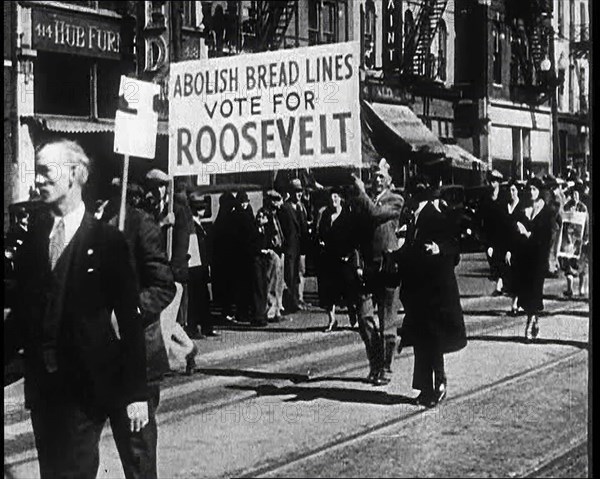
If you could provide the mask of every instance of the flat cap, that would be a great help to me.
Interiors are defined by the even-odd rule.
[[[146,181],[152,184],[168,184],[170,180],[169,176],[161,170],[157,169],[152,169],[147,173],[145,177]]]
[[[236,198],[239,203],[249,202],[248,194],[244,191],[240,191],[236,194]]]

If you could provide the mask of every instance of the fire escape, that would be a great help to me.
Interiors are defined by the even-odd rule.
[[[551,54],[550,49],[551,36],[553,32],[550,22],[553,7],[547,2],[532,0],[525,2],[513,0],[507,3],[507,24],[510,26],[513,40],[511,46],[513,57],[513,61],[511,77],[511,87],[513,100],[531,104],[538,104],[545,101],[544,94],[548,88],[546,81],[547,72],[543,72],[541,68],[542,61]]]
[[[404,43],[405,47],[400,70],[401,74],[409,76],[423,76],[427,73],[430,48],[437,31],[439,23],[445,10],[448,0],[423,0],[417,15],[414,28],[407,32],[404,39]]]
[[[276,50],[281,48],[288,27],[295,13],[297,5],[295,0],[287,1],[271,1],[260,0],[256,2],[255,33],[256,34],[254,47],[254,51],[259,52],[259,51]]]

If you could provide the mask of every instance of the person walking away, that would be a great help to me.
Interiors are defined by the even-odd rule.
[[[543,288],[548,266],[548,252],[550,248],[552,213],[541,197],[541,193],[544,189],[544,185],[541,179],[534,177],[528,181],[527,188],[530,197],[530,201],[517,218],[516,227],[517,225],[518,239],[512,253],[515,265],[518,302],[519,307],[523,308],[527,317],[525,333],[525,338],[529,341],[537,337],[539,330],[538,317],[543,308]]]
[[[251,313],[253,297],[253,287],[252,283],[254,267],[254,245],[256,230],[255,220],[253,211],[250,205],[248,196],[245,191],[239,191],[236,197],[236,206],[231,219],[234,223],[234,234],[235,246],[231,254],[235,256],[235,271],[230,272],[230,274],[235,274],[236,284],[235,298],[236,308],[236,321],[246,323],[251,322]]]
[[[82,190],[88,179],[90,160],[78,142],[54,136],[35,150],[36,185],[40,192],[43,206],[32,219],[29,230],[16,260],[17,289],[14,308],[4,322],[5,365],[19,349],[24,349],[25,373],[25,406],[30,409],[41,479],[64,477],[94,478],[98,474],[100,437],[107,417],[122,416],[114,433],[126,442],[132,433],[140,433],[148,424],[148,390],[144,331],[142,319],[138,313],[139,298],[135,275],[124,235],[114,227],[100,222],[87,212],[82,197]],[[113,310],[120,330],[120,341],[110,323]],[[134,457],[124,457],[125,462],[136,461]]]
[[[285,314],[292,314],[300,310],[298,294],[299,282],[300,257],[302,253],[303,242],[308,234],[306,213],[300,201],[302,196],[302,186],[299,179],[293,179],[290,186],[290,197],[279,211],[279,218],[284,238],[284,277],[286,286],[283,299]]]
[[[264,213],[267,218],[267,222],[265,226],[268,247],[267,262],[267,321],[276,323],[282,320],[281,314],[283,309],[284,274],[283,253],[284,238],[278,216],[278,212],[283,204],[283,200],[280,194],[276,190],[271,190],[266,193],[265,202]]]
[[[233,214],[235,209],[236,200],[232,193],[224,192],[219,199],[219,209],[213,226],[210,240],[212,251],[211,277],[215,302],[220,306],[222,313],[222,322],[231,323],[234,319],[233,310],[235,299],[234,295],[236,284],[234,273],[236,266],[234,254],[236,246]]]
[[[519,240],[517,224],[522,214],[522,204],[519,194],[519,183],[512,178],[508,183],[510,197],[504,208],[503,229],[502,227],[505,253],[504,278],[504,291],[512,299],[510,314],[513,316],[517,316],[519,312],[518,307],[517,284],[516,269],[512,256],[512,252]]]
[[[148,386],[149,395],[148,404],[148,425],[138,433],[133,432],[127,435],[113,433],[121,428],[127,429],[127,424],[120,424],[123,420],[123,414],[111,414],[109,418],[115,441],[124,470],[126,478],[144,479],[157,477],[157,443],[158,433],[156,419],[156,413],[160,399],[160,383],[164,374],[170,370],[164,341],[161,333],[160,314],[171,302],[175,297],[176,289],[171,268],[162,243],[161,232],[154,220],[149,214],[132,206],[128,187],[128,192],[123,233],[129,247],[131,261],[139,289],[139,305],[142,319],[145,330]],[[115,178],[111,185],[111,193],[98,218],[114,227],[118,226],[120,203],[120,178]],[[131,183],[133,191],[140,187]]]
[[[407,228],[406,239],[402,247],[392,254],[399,273],[400,294],[405,310],[405,316],[401,331],[403,345],[413,345],[414,355],[413,388],[421,391],[416,400],[417,404],[432,408],[443,400],[447,393],[447,379],[444,364],[444,354],[459,351],[467,345],[466,331],[455,272],[456,258],[459,253],[458,241],[452,231],[450,220],[431,201],[431,188],[427,177],[417,176],[411,186],[411,194],[416,206],[413,218]]]
[[[196,234],[191,238],[197,242],[197,260],[195,264],[190,263],[189,274],[189,288],[190,292],[188,310],[188,335],[193,339],[201,339],[205,337],[215,337],[220,335],[214,331],[214,326],[210,309],[210,295],[208,286],[210,281],[210,269],[207,251],[207,233],[202,222],[208,206],[203,196],[193,191],[189,198]]]
[[[492,294],[494,296],[501,295],[503,290],[503,280],[501,274],[502,267],[506,251],[502,251],[500,239],[503,235],[500,227],[503,214],[500,193],[500,183],[503,179],[502,173],[493,169],[488,178],[491,188],[491,190],[482,202],[479,210],[482,232],[482,238],[486,248],[486,255],[490,268],[490,278],[495,284],[495,288]]]
[[[391,190],[392,181],[389,171],[389,164],[383,158],[375,171],[372,188],[373,198],[369,197],[364,184],[360,178],[353,176],[357,192],[354,203],[360,230],[360,251],[363,263],[364,285],[360,300],[359,323],[359,331],[366,347],[370,370],[367,380],[376,385],[383,385],[389,383],[392,363],[396,345],[396,335],[398,303],[398,286],[390,287],[383,282],[381,277],[384,255],[398,248],[397,231],[405,200]],[[377,317],[372,312],[374,303],[377,307]]]
[[[585,296],[586,290],[589,250],[589,216],[587,208],[581,200],[581,196],[583,192],[583,185],[576,183],[570,190],[571,197],[566,203],[564,209],[564,213],[573,212],[577,212],[584,213],[586,217],[583,233],[583,241],[579,258],[572,258],[560,257],[559,259],[561,268],[565,275],[567,283],[567,289],[563,292],[564,296],[571,298],[573,294],[574,276],[579,276],[579,296]]]
[[[360,280],[358,276],[358,262],[356,221],[348,209],[343,203],[343,192],[341,188],[333,187],[330,192],[330,204],[322,211],[317,223],[317,238],[320,249],[318,275],[318,288],[321,307],[327,312],[329,323],[324,331],[331,332],[338,324],[335,314],[335,307],[342,299],[346,303],[351,327],[355,326],[358,320],[358,300],[360,292]]]

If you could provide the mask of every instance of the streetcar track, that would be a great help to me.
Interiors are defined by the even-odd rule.
[[[543,458],[535,465],[513,476],[514,477],[530,478],[535,477],[539,477],[540,473],[541,472],[550,468],[562,461],[574,451],[587,444],[588,440],[587,433],[573,439],[565,446],[554,451]]]
[[[271,464],[245,469],[232,473],[233,477],[258,477],[273,473],[299,463],[315,458],[358,442],[402,424],[408,424],[430,410],[425,408],[417,410],[402,417],[387,420],[367,427],[362,430],[334,440],[310,450],[290,455],[283,461],[276,461]],[[558,366],[585,352],[584,350],[578,350],[517,373],[513,374],[493,382],[459,394],[448,399],[444,402],[444,406],[453,405],[482,395],[496,388],[506,386],[525,378],[529,377]]]

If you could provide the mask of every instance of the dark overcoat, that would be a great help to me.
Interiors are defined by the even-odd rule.
[[[406,242],[394,255],[399,269],[401,281],[400,297],[405,309],[405,317],[401,333],[403,343],[407,345],[422,344],[430,345],[443,353],[457,351],[467,346],[466,333],[458,286],[454,270],[459,249],[457,241],[448,222],[448,218],[430,202],[420,212],[416,223],[409,224]],[[439,246],[439,254],[434,255],[426,251],[425,245],[434,241]]]
[[[122,233],[113,227],[95,220],[89,213],[85,213],[81,225],[61,256],[53,273],[49,264],[49,237],[53,224],[53,217],[44,211],[32,218],[28,234],[16,260],[17,285],[15,306],[4,325],[5,362],[20,349],[24,348],[25,386],[25,403],[28,408],[34,408],[52,398],[67,397],[92,411],[106,412],[112,408],[148,399],[145,350],[144,329],[138,310],[139,299],[134,270],[130,262],[128,246]],[[55,373],[48,373],[48,362],[44,354],[49,336],[55,335],[55,356],[58,369]],[[122,339],[118,339],[111,323],[111,315],[114,310]],[[55,270],[65,271],[60,280],[56,279]],[[47,315],[52,303],[54,314]],[[49,329],[49,323],[56,326]]]

